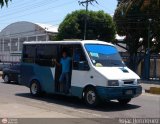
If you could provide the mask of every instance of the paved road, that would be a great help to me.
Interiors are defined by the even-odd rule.
[[[31,96],[28,88],[14,84],[5,84],[1,78],[0,80],[0,118],[5,118],[3,117],[12,118],[65,118],[113,118],[111,119],[118,118],[160,118],[160,96],[158,95],[153,95],[144,93],[139,97],[132,100],[129,104],[125,106],[121,106],[116,102],[115,101],[107,103],[105,105],[98,107],[94,109],[87,108],[82,101],[76,98],[67,97],[54,95],[46,95],[41,98],[35,98]]]

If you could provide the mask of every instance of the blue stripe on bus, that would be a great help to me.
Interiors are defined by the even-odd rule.
[[[52,75],[52,72],[50,67],[45,67],[33,64],[22,64],[21,71],[26,72],[24,73],[23,73],[21,77],[22,77],[21,81],[23,82],[21,83],[29,87],[32,80],[38,80],[41,86],[43,92],[44,91],[48,93],[54,93],[55,89],[54,75]]]

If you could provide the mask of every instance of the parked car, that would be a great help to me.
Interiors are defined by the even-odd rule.
[[[5,83],[8,83],[12,81],[18,83],[19,79],[20,71],[20,64],[13,64],[5,68],[3,68],[2,80],[3,79]]]
[[[7,68],[12,64],[10,63],[0,63],[0,71],[1,71],[5,68]]]

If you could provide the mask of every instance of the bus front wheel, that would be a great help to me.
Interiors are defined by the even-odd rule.
[[[126,99],[118,99],[118,101],[121,105],[125,105],[129,103],[131,100],[130,98]]]
[[[30,86],[30,91],[32,96],[36,96],[36,97],[41,95],[41,87],[39,82],[35,80],[33,80]]]
[[[84,95],[84,99],[86,104],[90,107],[94,107],[98,105],[99,101],[98,96],[96,92],[95,88],[91,87],[89,87],[85,90]]]

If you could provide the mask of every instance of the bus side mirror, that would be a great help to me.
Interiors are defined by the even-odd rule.
[[[79,64],[79,68],[78,66],[79,70],[81,70],[88,71],[90,68],[87,62],[85,61],[80,61]]]

